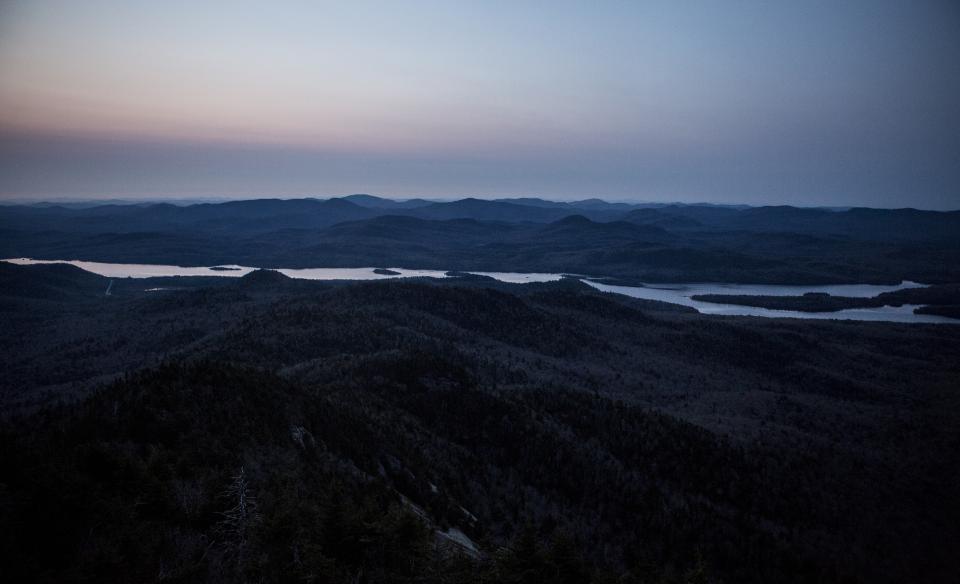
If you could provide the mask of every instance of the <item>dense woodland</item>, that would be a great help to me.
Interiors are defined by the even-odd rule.
[[[295,281],[265,270],[240,278],[115,280],[109,297],[106,279],[66,265],[18,266],[0,263],[0,393],[3,415],[0,424],[0,580],[14,582],[287,582],[954,582],[960,567],[956,553],[960,543],[960,326],[707,317],[681,307],[602,293],[573,280],[516,286],[478,277],[362,283]]]

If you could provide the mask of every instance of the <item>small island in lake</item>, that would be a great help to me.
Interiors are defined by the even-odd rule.
[[[490,276],[456,270],[446,271],[445,276],[449,278],[455,278],[473,281],[496,281],[496,279]]]
[[[832,312],[846,309],[881,306],[884,304],[872,298],[864,298],[833,296],[826,293],[818,293],[813,292],[798,296],[752,295],[703,294],[690,296],[693,300],[714,303],[756,307],[769,309],[808,312]]]
[[[782,310],[806,312],[830,312],[858,308],[874,308],[886,306],[921,305],[913,311],[917,314],[932,314],[954,318],[960,318],[960,284],[944,284],[925,287],[907,288],[891,292],[885,292],[873,297],[855,297],[835,296],[825,293],[810,292],[799,296],[702,294],[690,296],[693,300],[705,302],[764,308],[774,310]]]
[[[208,268],[212,271],[239,271],[242,269],[238,267],[224,266],[212,266],[214,267]]]
[[[372,272],[379,275],[392,276],[398,276],[402,274],[396,271],[384,268],[375,268]]]
[[[598,284],[614,286],[619,286],[643,288],[647,286],[638,279],[629,277],[610,277],[604,276],[602,277],[595,277],[587,278],[587,280]],[[564,277],[569,276],[564,273]]]

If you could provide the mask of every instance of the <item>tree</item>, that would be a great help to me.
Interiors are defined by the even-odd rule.
[[[241,572],[245,558],[245,554],[251,531],[258,518],[256,500],[252,494],[244,467],[240,467],[238,474],[234,475],[230,484],[224,492],[224,497],[232,503],[232,507],[221,513],[223,519],[217,524],[217,530],[223,538],[222,543],[228,556],[235,558],[237,571]]]

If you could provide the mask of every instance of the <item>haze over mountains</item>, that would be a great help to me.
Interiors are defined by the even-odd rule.
[[[427,0],[303,1],[0,0],[0,584],[959,584],[960,553],[960,0],[546,2]]]
[[[554,202],[541,199],[463,200],[444,202],[422,200],[396,201],[362,194],[330,199],[266,199],[187,205],[157,204],[74,207],[25,205],[0,207],[0,256],[187,265],[241,264],[262,267],[355,267],[380,265],[451,270],[570,272],[635,281],[702,281],[768,283],[893,283],[905,280],[938,283],[960,280],[960,211],[940,212],[905,209],[838,209],[688,205],[631,205],[591,199],[577,202]]]

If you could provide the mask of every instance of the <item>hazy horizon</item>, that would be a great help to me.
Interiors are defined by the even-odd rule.
[[[960,209],[960,6],[950,1],[895,1],[811,2],[788,6],[757,2],[649,2],[632,4],[415,2],[401,6],[384,3],[167,3],[49,0],[0,4],[0,200],[57,198],[105,199],[298,197],[313,193],[368,192],[394,198],[525,197],[726,204]]]
[[[858,207],[880,209],[906,209],[947,212],[960,211],[960,207],[946,208],[928,208],[916,206],[883,207],[866,205],[818,205],[762,203],[716,202],[693,200],[689,201],[673,200],[646,200],[623,198],[617,199],[605,197],[557,198],[546,195],[486,196],[478,195],[422,197],[418,196],[394,196],[372,193],[349,193],[345,194],[302,194],[286,196],[260,196],[254,195],[241,197],[219,196],[168,197],[158,196],[126,197],[80,197],[58,196],[20,197],[0,198],[0,205],[32,205],[36,204],[67,205],[127,204],[166,203],[181,205],[198,204],[213,204],[240,201],[267,200],[291,200],[306,199],[325,200],[355,196],[371,196],[400,202],[419,199],[433,203],[442,203],[453,202],[465,199],[477,199],[491,201],[499,201],[529,199],[539,199],[551,202],[564,203],[572,203],[595,199],[614,204],[643,205],[679,205],[694,206],[703,205],[737,207],[789,206],[800,208],[821,209],[845,209]]]

